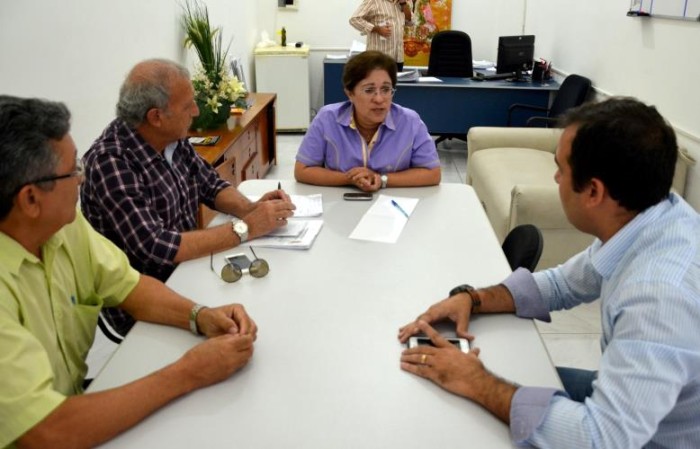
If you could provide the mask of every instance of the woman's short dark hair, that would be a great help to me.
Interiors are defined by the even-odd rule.
[[[648,106],[633,98],[617,97],[598,103],[590,103],[568,111],[561,119],[562,126],[577,126],[577,131],[572,143],[571,154],[568,162],[571,166],[574,190],[579,192],[594,178],[601,180],[613,198],[623,207],[632,211],[642,211],[667,197],[672,184],[678,151],[675,133],[671,127],[653,106]]]
[[[355,86],[364,79],[374,70],[383,70],[387,72],[391,80],[392,87],[395,87],[397,82],[397,68],[396,61],[389,56],[378,51],[365,51],[350,58],[344,67],[342,79],[344,89],[348,91],[354,90]]]
[[[70,126],[70,113],[65,104],[38,99],[27,99],[4,95],[0,95],[0,220],[4,220],[13,207],[14,198],[22,186],[37,179],[54,175],[59,159],[51,142],[60,140],[68,134]],[[45,183],[44,188],[52,188],[54,183]]]

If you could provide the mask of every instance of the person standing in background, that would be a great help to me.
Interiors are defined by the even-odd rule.
[[[411,15],[412,5],[409,0],[363,0],[360,5],[349,20],[350,24],[364,35],[367,35],[367,50],[375,50],[386,54],[394,59],[397,63],[397,70],[402,72],[404,60],[403,40],[405,24],[411,22]]]

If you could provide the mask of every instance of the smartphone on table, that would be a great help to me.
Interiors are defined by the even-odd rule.
[[[238,266],[241,270],[243,274],[248,273],[251,263],[251,261],[246,254],[242,253],[238,253],[236,254],[228,255],[224,256],[225,260],[229,264]]]
[[[415,336],[409,338],[408,343],[408,347],[412,348],[420,346],[435,346],[430,339],[431,338],[425,337]],[[443,337],[450,343],[465,353],[469,352],[469,344],[468,340],[464,338],[450,337]]]
[[[348,192],[343,194],[343,199],[349,201],[371,201],[373,198],[373,194],[369,192]]]

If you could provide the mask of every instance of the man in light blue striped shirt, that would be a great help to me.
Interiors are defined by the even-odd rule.
[[[588,104],[570,112],[564,119],[565,128],[555,155],[560,198],[570,223],[598,238],[589,248],[559,267],[534,274],[519,268],[500,285],[477,290],[466,288],[435,305],[401,330],[398,337],[404,342],[414,333],[425,332],[437,346],[408,349],[401,356],[401,369],[432,380],[450,391],[476,401],[510,425],[512,440],[517,444],[548,448],[700,448],[700,215],[675,194],[669,194],[677,155],[675,133],[653,107],[628,98],[614,98],[598,104]],[[597,372],[559,370],[566,392],[553,389],[515,386],[488,373],[478,358],[478,349],[464,355],[445,341],[428,323],[448,318],[456,321],[457,334],[466,338],[469,316],[474,313],[514,311],[518,316],[549,320],[549,311],[566,309],[601,298],[602,326],[602,358]]]

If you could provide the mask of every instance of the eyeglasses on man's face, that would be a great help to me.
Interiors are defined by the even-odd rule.
[[[361,89],[360,91],[365,97],[372,98],[379,93],[381,97],[387,98],[393,97],[397,89],[389,86],[384,86],[377,88],[374,86],[368,86]]]
[[[68,179],[74,177],[83,178],[85,173],[84,166],[81,160],[77,159],[75,166],[76,168],[72,171],[66,174],[58,175],[53,175],[39,178],[25,183],[21,185],[17,188],[16,193],[17,193],[24,187],[28,185],[35,184],[57,181],[64,179]]]

